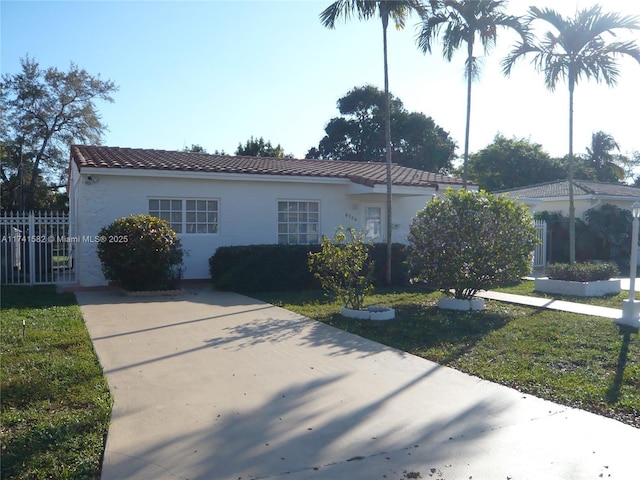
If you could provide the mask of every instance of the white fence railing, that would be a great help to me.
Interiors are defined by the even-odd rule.
[[[69,215],[65,213],[53,212],[3,212],[0,216],[0,278],[2,284],[28,285],[47,284],[62,284],[75,282],[73,263],[74,244],[71,240]]]
[[[546,222],[537,220],[535,224],[536,231],[539,242],[534,251],[533,266],[535,268],[544,268],[546,265],[546,261],[547,255],[546,251],[547,241],[547,226]]]

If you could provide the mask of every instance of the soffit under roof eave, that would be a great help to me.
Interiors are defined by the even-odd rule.
[[[392,185],[392,196],[431,196],[436,193],[438,189],[434,186],[416,186],[396,185]],[[387,191],[386,184],[378,184],[371,186],[355,183],[349,185],[347,192],[347,195],[360,195],[369,194],[386,195]]]
[[[608,200],[625,201],[634,201],[640,199],[640,196],[632,196],[626,195],[624,196],[610,195],[586,194],[584,195],[574,195],[574,201],[581,201],[585,200],[587,201],[600,200],[604,201]],[[567,202],[570,200],[568,195],[553,197],[520,197],[509,195],[513,198],[526,203],[532,201],[538,201],[543,203],[552,202]]]
[[[523,203],[530,207],[534,207],[544,203],[544,199],[525,197],[512,197],[513,200],[519,202]]]
[[[272,182],[308,183],[343,184],[351,184],[350,180],[346,178],[317,176],[283,175],[260,173],[242,173],[220,172],[146,169],[116,168],[105,168],[85,166],[80,171],[80,175],[105,176],[150,178],[181,179],[214,180],[237,181]]]

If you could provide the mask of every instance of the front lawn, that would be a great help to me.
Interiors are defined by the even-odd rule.
[[[521,391],[566,405],[584,409],[640,427],[640,339],[638,334],[621,334],[617,326],[609,319],[532,308],[486,300],[487,309],[483,312],[462,313],[438,310],[436,304],[440,294],[408,289],[378,290],[378,294],[367,297],[365,305],[387,305],[396,309],[396,320],[381,322],[346,319],[339,315],[339,305],[326,299],[320,291],[254,294],[258,298],[361,336],[483,378],[515,388]]]
[[[57,294],[54,287],[3,287],[1,325],[2,331],[0,381],[2,396],[2,419],[1,470],[3,479],[100,479],[102,455],[110,418],[112,401],[107,384],[73,294]]]

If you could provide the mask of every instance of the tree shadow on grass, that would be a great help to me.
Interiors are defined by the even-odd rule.
[[[319,320],[349,332],[410,353],[420,354],[433,349],[438,351],[437,361],[445,365],[450,364],[470,350],[487,335],[504,327],[512,319],[506,314],[492,311],[474,312],[457,312],[441,310],[436,305],[412,304],[395,305],[396,319],[386,322],[381,322],[346,319],[337,314]]]

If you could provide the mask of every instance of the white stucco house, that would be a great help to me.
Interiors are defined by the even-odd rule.
[[[623,209],[630,211],[634,202],[640,199],[640,188],[630,185],[581,180],[574,180],[574,202],[576,218],[584,220],[586,211],[593,208],[597,208],[604,204],[611,204]],[[498,193],[507,193],[510,198],[526,204],[532,212],[542,212],[559,213],[565,216],[569,216],[569,189],[568,180],[562,180],[517,188]]]
[[[184,279],[209,278],[208,261],[219,246],[284,243],[305,244],[319,243],[323,235],[332,236],[337,226],[353,227],[364,232],[373,241],[386,242],[386,167],[384,163],[231,156],[157,150],[75,145],[71,147],[68,188],[72,233],[75,239],[73,255],[77,281],[82,286],[106,285],[96,251],[96,237],[101,228],[118,218],[135,214],[151,214],[167,220],[178,234],[186,253]],[[412,218],[435,195],[449,187],[456,189],[463,187],[458,178],[393,165],[392,241],[400,243],[406,240]]]

